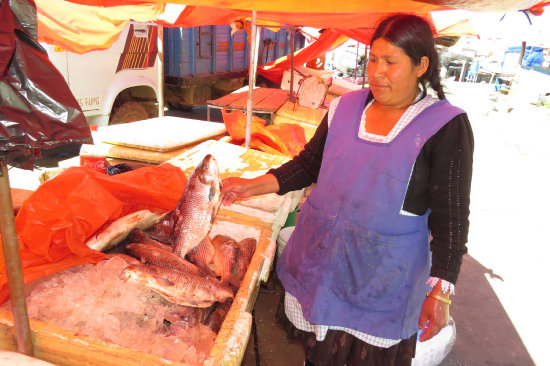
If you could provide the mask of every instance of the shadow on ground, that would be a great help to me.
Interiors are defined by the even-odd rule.
[[[447,366],[464,365],[519,365],[524,366],[535,365],[513,324],[487,279],[488,277],[499,281],[507,281],[468,255],[463,258],[459,280],[451,308],[451,315],[456,322],[457,334],[457,339],[451,351],[441,365]]]
[[[487,279],[488,277],[502,281],[506,280],[468,255],[463,258],[459,281],[451,308],[451,315],[456,322],[457,338],[451,351],[440,365],[444,366],[515,365],[527,366],[535,365],[515,328]],[[278,283],[270,278],[269,282],[261,287],[254,310],[254,325],[242,364],[246,366],[296,366],[303,365],[304,353],[300,345],[287,340],[281,327],[276,323],[275,314],[282,289]]]

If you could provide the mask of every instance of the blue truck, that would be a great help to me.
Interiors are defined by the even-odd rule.
[[[209,99],[215,99],[242,87],[247,81],[247,74],[250,48],[246,32],[241,31],[231,35],[231,26],[220,25],[216,26],[203,26],[192,28],[164,28],[164,84],[165,100],[173,108],[186,108],[203,104]],[[290,31],[284,28],[276,32],[262,27],[259,36],[258,65],[263,65],[291,52]],[[304,47],[305,39],[301,34],[297,33],[295,43],[295,50]]]
[[[162,40],[158,36],[159,29],[156,25],[131,22],[109,49],[79,54],[73,53],[52,45],[44,45],[51,60],[65,78],[72,92],[79,103],[90,125],[104,126],[110,124],[130,122],[158,116],[159,98],[159,87],[163,88],[165,105],[171,108],[188,109],[224,95],[242,87],[247,83],[250,49],[246,31],[238,31],[232,35],[230,25],[203,26],[190,28],[164,28]],[[291,52],[290,29],[283,28],[276,32],[261,27],[259,38],[258,64],[263,65]],[[159,82],[159,68],[158,45],[162,41],[164,82]],[[305,42],[303,35],[296,33],[295,50],[302,48]]]

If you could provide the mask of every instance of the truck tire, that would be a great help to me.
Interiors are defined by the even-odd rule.
[[[126,101],[119,106],[115,108],[111,114],[109,125],[126,123],[131,122],[148,119],[149,115],[144,105],[136,101]]]

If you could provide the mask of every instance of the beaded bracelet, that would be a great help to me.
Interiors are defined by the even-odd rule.
[[[434,294],[430,291],[426,293],[427,298],[428,296],[434,298],[447,304],[450,305],[452,301],[451,300],[441,296]]]

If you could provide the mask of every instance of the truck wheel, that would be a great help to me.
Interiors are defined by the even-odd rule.
[[[118,124],[131,122],[148,119],[149,117],[148,113],[144,105],[138,102],[134,101],[128,101],[123,103],[114,110],[111,114],[109,125]]]

